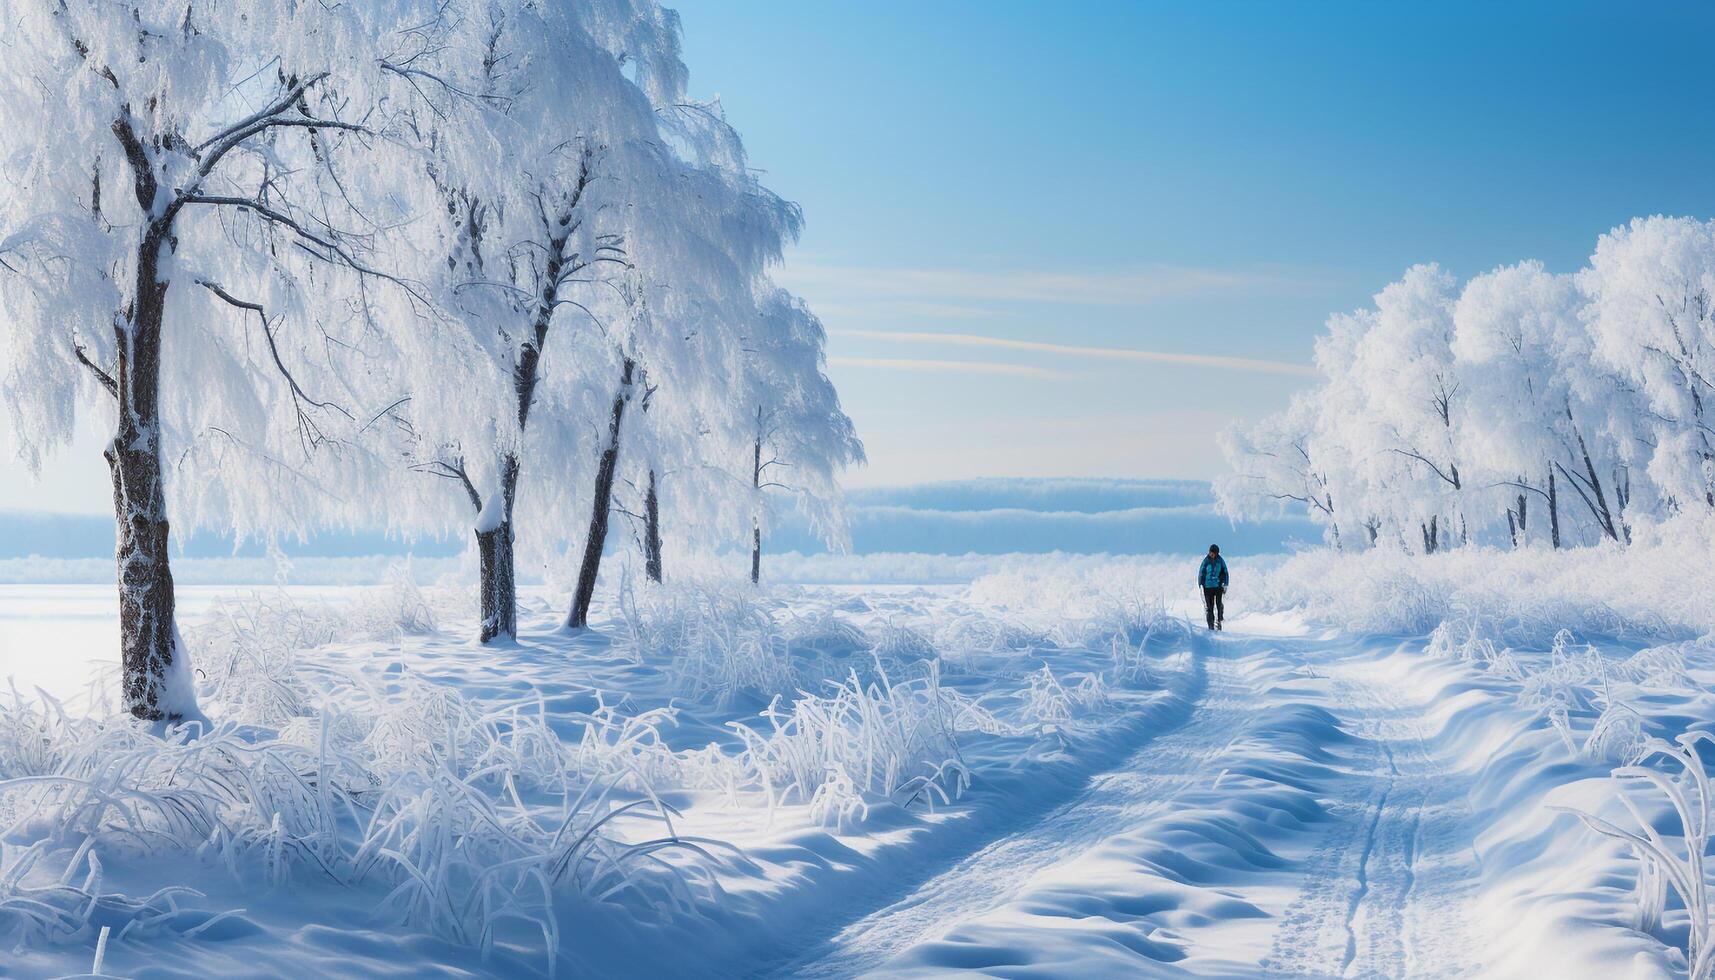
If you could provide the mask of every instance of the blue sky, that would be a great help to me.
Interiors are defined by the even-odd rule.
[[[694,91],[719,95],[771,186],[804,205],[808,229],[781,278],[810,299],[831,330],[832,372],[873,460],[855,482],[891,483],[965,475],[1211,476],[1223,466],[1211,436],[1224,424],[1276,409],[1308,376],[1231,368],[877,335],[946,333],[1064,345],[1242,357],[1304,366],[1325,316],[1360,305],[1412,262],[1436,260],[1462,276],[1530,256],[1561,270],[1579,266],[1601,232],[1639,213],[1715,214],[1715,87],[1705,66],[1715,18],[1688,5],[1245,3],[800,3],[694,0],[680,3]]]
[[[1312,341],[1329,312],[1355,308],[1412,262],[1435,260],[1462,276],[1527,257],[1575,269],[1603,230],[1641,213],[1715,215],[1715,86],[1706,69],[1715,16],[1690,4],[1026,3],[790,3],[779,0],[693,0],[679,3],[694,92],[720,97],[770,186],[804,205],[808,229],[780,277],[812,302],[830,329],[831,372],[871,454],[853,484],[889,484],[978,475],[1212,476],[1223,466],[1212,436],[1228,422],[1264,415],[1305,383]],[[0,471],[0,506],[99,512],[109,504],[95,438],[87,439],[38,486],[8,461]],[[1169,361],[1114,350],[1174,354]]]

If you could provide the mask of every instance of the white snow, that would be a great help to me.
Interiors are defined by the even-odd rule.
[[[0,937],[21,976],[87,971],[104,927],[109,975],[288,975],[461,972],[482,975],[792,976],[1431,975],[1670,975],[1683,970],[1688,915],[1671,890],[1652,919],[1634,897],[1638,858],[1561,807],[1636,830],[1608,770],[1637,760],[1644,736],[1670,737],[1710,716],[1712,597],[1656,590],[1656,576],[1681,564],[1671,545],[1530,555],[1474,550],[1429,558],[1323,552],[1235,565],[1227,632],[1202,630],[1190,564],[1032,560],[965,586],[780,588],[627,582],[585,634],[558,631],[558,596],[526,590],[518,644],[477,649],[463,591],[420,590],[402,578],[380,589],[186,590],[186,634],[214,731],[182,745],[139,740],[129,722],[88,713],[86,664],[110,673],[110,589],[11,585],[0,592],[0,670],[18,675],[20,692],[0,712]],[[1681,830],[1665,798],[1641,783],[1626,794],[1673,850]]]

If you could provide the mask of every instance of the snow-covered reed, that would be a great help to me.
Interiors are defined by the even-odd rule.
[[[886,800],[899,804],[948,802],[969,787],[970,773],[959,750],[958,732],[972,730],[998,731],[1000,724],[978,703],[942,685],[937,665],[931,661],[918,679],[894,683],[878,663],[875,680],[865,683],[854,670],[825,695],[802,693],[787,706],[778,697],[762,715],[769,727],[765,730],[738,721],[730,725],[744,743],[743,761],[759,776],[771,804],[809,803],[813,818],[841,824],[866,815],[871,801]]]
[[[1703,742],[1715,747],[1715,737],[1701,730],[1681,733],[1673,743],[1650,738],[1640,761],[1658,755],[1676,764],[1678,773],[1667,773],[1638,764],[1615,768],[1616,796],[1637,825],[1634,831],[1592,814],[1563,806],[1555,808],[1576,814],[1593,831],[1628,844],[1640,863],[1635,926],[1649,932],[1659,926],[1665,914],[1666,889],[1671,888],[1683,906],[1687,921],[1686,958],[1690,980],[1706,980],[1715,975],[1715,933],[1712,929],[1711,895],[1706,866],[1711,828],[1712,784],[1697,746]],[[1644,782],[1671,806],[1682,832],[1675,838],[1665,834],[1642,812],[1622,784],[1629,782]]]
[[[176,897],[200,897],[200,893],[185,887],[166,887],[140,899],[103,891],[103,867],[97,854],[87,847],[79,850],[57,881],[34,885],[25,882],[49,847],[44,841],[25,847],[8,848],[0,842],[0,946],[14,950],[41,943],[65,943],[83,941],[96,932],[98,915],[103,921],[123,921],[120,936],[153,931],[176,916]],[[99,925],[98,949],[104,948],[112,925]],[[99,973],[101,954],[97,954],[95,972]]]
[[[98,867],[101,857],[183,856],[226,870],[243,887],[276,889],[306,876],[378,891],[381,915],[487,951],[508,922],[543,934],[550,968],[558,943],[560,897],[575,892],[600,900],[635,890],[640,908],[682,910],[711,900],[714,879],[698,866],[719,859],[718,846],[679,834],[657,785],[741,783],[738,766],[715,752],[673,753],[659,737],[671,711],[625,714],[602,702],[590,713],[551,714],[542,699],[477,699],[399,666],[380,677],[322,661],[312,670],[299,660],[304,649],[337,639],[388,639],[435,625],[414,588],[390,587],[340,609],[301,606],[278,594],[222,604],[192,639],[203,659],[204,704],[222,705],[224,718],[210,730],[177,729],[160,738],[123,717],[75,716],[45,695],[32,698],[14,690],[0,717],[0,839],[30,842],[31,850],[0,855],[0,929],[14,928],[16,942],[61,941],[89,925],[88,904],[72,887],[26,890],[23,877],[34,867]],[[129,902],[135,920],[148,919],[162,899],[101,896],[111,906]],[[669,850],[683,851],[691,860],[662,860]]]
[[[74,865],[86,855],[195,855],[227,869],[238,881],[275,888],[305,873],[356,887],[378,881],[386,891],[379,909],[397,920],[487,950],[503,921],[525,921],[544,933],[551,958],[557,945],[554,897],[568,889],[603,898],[625,889],[645,891],[647,907],[684,908],[709,880],[651,856],[673,846],[711,856],[708,845],[673,833],[670,810],[647,785],[644,771],[617,766],[618,748],[598,755],[609,776],[585,779],[571,763],[592,760],[588,745],[563,747],[532,722],[529,712],[481,713],[455,698],[429,698],[413,683],[388,709],[367,717],[323,710],[313,735],[303,742],[225,723],[192,739],[182,729],[163,741],[125,720],[70,719],[52,706],[14,703],[0,769],[0,836],[29,838],[41,849],[71,852]],[[554,792],[556,802],[527,804],[519,786]],[[65,912],[28,926],[31,934],[64,927]],[[15,875],[0,890],[18,888]]]
[[[737,583],[695,582],[639,587],[628,577],[622,584],[618,607],[623,625],[622,644],[640,661],[667,665],[679,689],[688,697],[725,704],[746,691],[768,695],[794,690],[800,683],[784,634],[772,609],[757,598],[756,592]]]
[[[1072,724],[1087,715],[1107,707],[1110,700],[1106,685],[1101,676],[1093,674],[1079,674],[1062,678],[1055,675],[1050,665],[1044,664],[1040,670],[1029,675],[1027,687],[1020,693],[1021,717],[1039,726],[1057,728]]]
[[[299,603],[282,592],[261,592],[217,600],[210,614],[184,636],[197,670],[200,694],[221,718],[276,728],[310,712],[313,698],[299,669],[298,652],[337,642],[395,641],[402,636],[432,634],[438,627],[433,608],[402,566],[394,565],[385,584],[360,590],[345,604]]]

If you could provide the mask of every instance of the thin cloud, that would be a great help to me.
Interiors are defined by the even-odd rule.
[[[832,356],[828,358],[829,365],[838,366],[929,373],[964,373],[1054,378],[1065,377],[1062,373],[1035,366],[995,362],[933,359],[906,359]]]
[[[1084,305],[1134,306],[1170,298],[1214,292],[1301,287],[1311,278],[1302,270],[1280,269],[1231,270],[1157,264],[1113,273],[1074,273],[1012,270],[992,272],[954,269],[909,269],[793,264],[780,271],[782,282],[800,291],[872,301],[924,300],[928,301],[1027,302]]]
[[[995,337],[971,334],[853,329],[836,329],[829,332],[837,335],[903,343],[935,344],[1031,352],[1102,359],[1174,364],[1256,373],[1303,375],[1315,375],[1315,369],[1311,365],[1260,359],[1066,344]]]

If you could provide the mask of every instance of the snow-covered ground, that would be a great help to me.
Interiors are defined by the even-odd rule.
[[[87,711],[112,645],[111,596],[101,587],[0,586],[0,670],[17,678],[0,716],[0,976],[89,973],[105,929],[101,973],[117,976],[505,975],[764,976],[942,975],[1669,976],[1680,972],[1708,908],[1668,794],[1609,771],[1638,760],[1659,777],[1680,771],[1644,741],[1707,726],[1715,677],[1709,596],[1656,587],[1680,559],[1661,545],[1645,559],[1612,551],[1553,556],[1474,552],[1429,559],[1320,553],[1237,564],[1226,632],[1203,631],[1186,567],[1160,562],[1038,562],[955,587],[622,586],[589,633],[561,633],[558,595],[528,594],[516,646],[477,647],[466,595],[397,582],[374,589],[185,590],[185,625],[214,732],[167,746]],[[1693,869],[1659,895],[1639,882],[1638,851],[1587,828],[1566,806],[1638,831],[1619,794],[1621,784],[1665,851]],[[1695,782],[1668,782],[1699,819]]]

